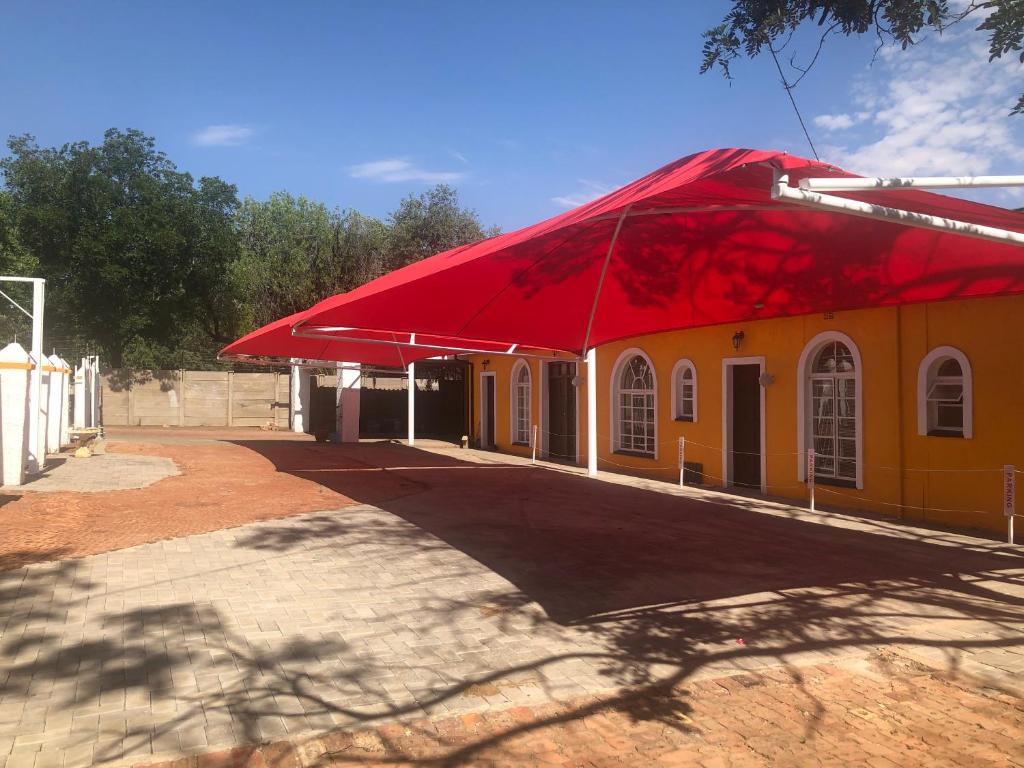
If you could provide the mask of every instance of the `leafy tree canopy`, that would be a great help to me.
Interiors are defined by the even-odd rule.
[[[235,187],[217,178],[192,179],[155,148],[154,140],[138,131],[109,130],[99,146],[83,142],[41,149],[30,135],[9,139],[10,155],[0,163],[6,188],[0,188],[0,271],[47,279],[47,343],[70,358],[91,350],[113,365],[141,368],[204,367],[212,364],[216,350],[242,333],[424,257],[495,233],[482,227],[476,213],[460,206],[456,190],[443,185],[405,199],[385,221],[280,192],[265,201],[237,199]],[[8,339],[26,324],[17,314],[0,308],[0,332]]]
[[[732,0],[732,7],[721,23],[705,32],[701,73],[717,68],[731,80],[731,63],[741,55],[752,58],[766,48],[776,53],[797,29],[806,24],[816,24],[822,31],[817,50],[806,67],[796,67],[805,73],[812,66],[827,37],[834,33],[846,35],[873,33],[880,45],[897,44],[904,49],[918,42],[922,33],[932,30],[940,32],[971,17],[981,20],[976,29],[987,34],[991,61],[1013,52],[1024,63],[1024,2],[1020,0],[972,0],[966,3],[952,3],[947,0]],[[1012,109],[1011,114],[1024,114],[1024,94]]]
[[[238,204],[235,187],[217,178],[203,178],[197,183],[156,150],[152,139],[137,131],[108,130],[101,145],[80,142],[49,149],[39,147],[31,136],[13,137],[8,143],[11,155],[0,162],[13,211],[19,242],[37,262],[37,274],[47,280],[47,320],[49,336],[93,344],[112,364],[119,365],[126,350],[167,350],[201,329],[210,342],[229,341],[233,328],[229,311],[232,303],[223,301],[228,286],[227,271],[237,252],[237,237],[231,221]]]

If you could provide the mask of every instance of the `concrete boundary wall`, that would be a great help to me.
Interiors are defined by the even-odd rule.
[[[289,377],[287,373],[270,372],[238,373],[226,371],[150,370],[113,369],[101,378],[104,425],[109,426],[120,425],[143,426],[203,426],[274,427],[285,429],[289,427]]]

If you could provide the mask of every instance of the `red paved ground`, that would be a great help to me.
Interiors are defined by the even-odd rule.
[[[152,541],[211,531],[256,521],[327,509],[336,509],[352,503],[350,498],[320,485],[277,470],[269,459],[240,445],[223,442],[201,442],[203,438],[229,437],[236,440],[288,439],[287,433],[240,430],[133,430],[124,434],[142,440],[155,433],[166,439],[181,440],[181,444],[110,442],[108,451],[162,456],[174,460],[182,474],[162,480],[148,488],[86,493],[32,493],[8,494],[2,498],[3,535],[0,539],[0,571],[40,561],[78,557],[128,547]]]
[[[489,766],[495,768],[554,766],[600,768],[607,766],[701,766],[705,768],[752,766],[857,766],[875,768],[899,766],[1024,766],[1024,703],[1019,698],[950,681],[913,663],[888,654],[876,656],[870,675],[826,665],[802,668],[799,681],[780,669],[774,673],[705,680],[676,691],[642,691],[611,700],[589,699],[562,706],[520,707],[500,712],[404,723],[213,753],[163,764],[159,768],[296,768],[300,766]]]

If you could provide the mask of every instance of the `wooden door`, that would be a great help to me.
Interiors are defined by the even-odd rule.
[[[732,427],[731,442],[733,475],[732,480],[734,485],[759,489],[761,485],[761,449],[760,366],[756,364],[731,365],[732,379]]]
[[[573,380],[576,375],[576,364],[568,362],[552,362],[547,365],[547,378],[548,408],[546,429],[547,433],[548,455],[553,458],[559,458],[575,461],[577,457],[576,432],[576,388],[573,384]]]

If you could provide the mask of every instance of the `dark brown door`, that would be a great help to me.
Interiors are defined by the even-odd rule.
[[[732,378],[732,437],[731,447],[733,454],[733,470],[732,483],[740,487],[761,488],[760,464],[761,424],[760,401],[760,367],[756,364],[731,366]]]
[[[548,363],[548,422],[546,427],[548,434],[548,453],[550,457],[575,460],[577,455],[576,438],[576,389],[572,382],[577,372],[575,363],[561,362]]]
[[[482,430],[482,447],[489,449],[495,447],[495,376],[486,374],[483,378],[483,400],[482,404],[484,411]]]

